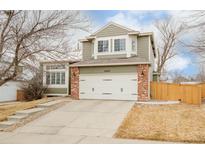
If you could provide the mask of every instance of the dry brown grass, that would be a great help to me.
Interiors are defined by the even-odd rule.
[[[45,98],[33,101],[25,102],[15,102],[12,104],[1,105],[0,108],[0,121],[6,120],[8,116],[13,115],[16,111],[28,109],[36,107],[38,104],[45,103],[49,101],[57,99],[57,98],[52,97],[50,98]]]
[[[205,105],[197,106],[182,104],[177,104],[173,105],[135,105],[128,114],[119,128],[114,137],[121,138],[137,139],[160,140],[169,141],[186,142],[190,142],[205,143]]]

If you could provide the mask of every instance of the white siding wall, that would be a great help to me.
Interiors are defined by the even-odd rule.
[[[19,88],[20,89],[21,82],[11,81],[4,84],[5,85],[0,86],[0,102],[8,101],[12,101],[16,100],[16,92]]]

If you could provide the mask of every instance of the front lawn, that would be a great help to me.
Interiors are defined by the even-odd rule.
[[[131,110],[126,117],[116,133],[114,137],[120,138],[137,139],[160,140],[169,141],[190,142],[205,143],[205,105],[197,106],[189,105],[185,104],[163,105],[142,105],[136,104]]]
[[[13,115],[16,111],[28,109],[36,107],[38,104],[45,103],[49,101],[57,99],[58,98],[52,97],[48,98],[43,98],[38,100],[26,102],[14,102],[13,104],[9,104],[1,105],[0,108],[0,121],[6,120],[8,116]]]

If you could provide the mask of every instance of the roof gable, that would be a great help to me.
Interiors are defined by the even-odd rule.
[[[130,33],[128,32],[133,32],[134,30],[128,28],[120,25],[113,22],[111,22],[109,23],[97,31],[90,36],[96,36],[98,37],[118,35],[124,35]]]

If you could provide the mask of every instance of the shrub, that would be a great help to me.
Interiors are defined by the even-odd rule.
[[[42,73],[38,73],[40,72],[36,73],[32,79],[27,81],[25,81],[27,82],[23,84],[22,89],[24,91],[25,95],[25,99],[29,101],[39,99],[41,99],[45,93],[47,89],[47,87],[43,86],[43,77]]]

